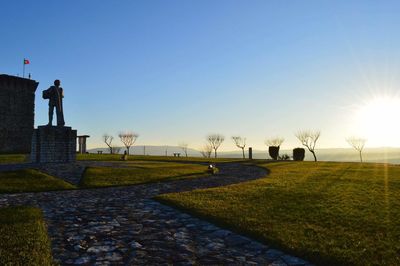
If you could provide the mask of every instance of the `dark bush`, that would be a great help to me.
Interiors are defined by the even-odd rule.
[[[285,161],[290,160],[290,156],[286,154],[281,155],[283,156],[278,156],[278,159],[281,160]]]
[[[277,160],[279,155],[279,151],[280,147],[278,146],[269,146],[269,154],[272,159]]]
[[[303,148],[297,148],[293,149],[293,160],[296,161],[303,161],[305,156],[305,149]]]

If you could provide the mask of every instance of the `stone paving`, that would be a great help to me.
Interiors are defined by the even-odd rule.
[[[253,166],[230,163],[218,165],[221,173],[214,176],[134,186],[36,193],[6,194],[0,195],[0,206],[15,205],[29,205],[38,206],[43,210],[52,244],[52,250],[55,261],[63,265],[231,265],[310,265],[308,262],[229,231],[159,203],[151,199],[155,195],[231,184],[262,177],[267,174],[264,169]],[[68,175],[68,167],[54,167],[62,170],[60,175],[54,168],[47,171],[69,179],[73,173],[77,173],[86,166],[97,164],[85,162],[74,166]]]

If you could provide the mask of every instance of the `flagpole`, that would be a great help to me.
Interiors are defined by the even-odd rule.
[[[25,69],[25,57],[23,60],[23,77],[24,79]]]

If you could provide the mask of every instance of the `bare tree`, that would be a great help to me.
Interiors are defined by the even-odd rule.
[[[296,135],[296,136],[302,144],[304,146],[313,154],[315,162],[317,159],[315,152],[315,147],[316,143],[320,136],[320,131],[302,130],[304,131],[299,131]]]
[[[200,151],[200,152],[204,158],[209,158],[211,157],[212,149],[213,149],[209,144],[205,144],[201,150]]]
[[[345,140],[349,143],[350,147],[351,146],[357,151],[359,152],[360,162],[363,162],[362,157],[362,152],[364,147],[367,140],[363,138],[355,137],[351,137]]]
[[[110,151],[110,154],[113,154],[114,152],[114,150],[112,146],[113,136],[106,134],[103,135],[103,140],[108,147]]]
[[[283,143],[285,139],[283,138],[276,137],[274,138],[266,139],[265,142],[266,145],[269,146],[273,146],[280,147],[282,143]]]
[[[188,144],[184,142],[182,142],[177,145],[182,149],[185,154],[186,157],[188,157],[188,152],[187,154],[188,150]]]
[[[237,147],[241,149],[242,149],[242,154],[244,160],[245,158],[245,154],[244,150],[246,145],[246,138],[242,138],[241,136],[232,136],[232,139]]]
[[[225,139],[223,135],[219,134],[211,134],[207,136],[207,140],[209,144],[212,148],[214,151],[215,158],[217,158],[217,150],[220,146],[224,140]]]
[[[129,150],[131,146],[135,143],[139,135],[135,133],[131,132],[124,132],[126,133],[121,133],[120,132],[119,137],[121,141],[125,146],[127,151],[128,156],[129,154]]]

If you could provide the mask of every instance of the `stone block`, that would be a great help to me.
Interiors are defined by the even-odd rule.
[[[31,161],[35,163],[46,163],[50,162],[67,163],[74,162],[76,159],[76,143],[77,131],[72,129],[71,127],[49,126],[40,126],[34,130],[32,138],[31,155]]]
[[[34,123],[34,108],[35,94],[38,84],[36,81],[19,77],[0,74],[0,153],[29,153],[31,146],[31,141]]]

